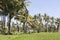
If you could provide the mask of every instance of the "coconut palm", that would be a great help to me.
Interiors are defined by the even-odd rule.
[[[57,25],[57,31],[60,32],[60,19],[58,17],[57,19],[57,23],[56,21]]]
[[[40,13],[39,13],[37,17],[38,23],[38,34],[41,30],[42,31],[43,24],[42,21],[42,17]]]
[[[55,24],[54,26],[55,22],[55,18],[53,17],[51,17],[51,30],[53,33],[55,26]]]
[[[49,16],[48,16],[45,14],[44,14],[45,26],[48,33],[48,26],[49,20]]]
[[[26,29],[27,31],[25,23],[26,25],[27,22],[27,18],[29,14],[27,9],[26,8],[26,7],[23,3],[23,7],[20,13],[19,11],[19,15],[16,16],[16,18],[22,22],[23,22],[23,27],[24,33],[26,33]]]

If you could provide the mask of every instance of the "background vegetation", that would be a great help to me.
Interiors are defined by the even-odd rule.
[[[26,0],[0,0],[0,15],[4,17],[2,17],[3,19],[0,23],[1,26],[0,27],[1,34],[14,34],[12,33],[17,32],[30,33],[34,33],[38,32],[36,33],[43,32],[60,32],[60,18],[56,18],[48,16],[46,13],[43,15],[42,15],[39,13],[33,16],[29,15],[29,12],[27,8],[25,7],[28,5],[25,5],[29,3],[25,1],[28,1]],[[13,22],[11,27],[11,19],[13,18],[21,23],[18,25],[18,23],[14,24]],[[7,29],[5,26],[6,22],[5,24],[5,16],[9,17],[8,18],[7,21],[8,19],[7,25]],[[22,26],[18,26],[21,24],[22,22]]]
[[[0,22],[0,40],[60,40],[59,35],[60,37],[60,32],[59,34],[60,30],[60,18],[57,18],[51,17],[45,13],[46,14],[42,15],[39,13],[35,14],[37,15],[32,16],[30,15],[28,10],[27,7],[26,7],[29,2],[26,0],[0,0],[0,15],[2,19]],[[17,20],[16,24],[13,22],[11,26],[11,21],[13,17],[16,21]],[[7,24],[5,20],[6,15],[8,17],[7,22]],[[19,23],[18,24],[18,22],[19,22]],[[6,25],[5,26],[5,24],[6,24]]]

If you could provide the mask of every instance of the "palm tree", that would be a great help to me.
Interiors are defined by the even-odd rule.
[[[39,22],[38,25],[38,34],[41,30],[42,31],[43,24],[42,21],[42,17],[40,13],[39,13],[37,18]]]
[[[48,33],[48,26],[49,20],[49,16],[48,16],[45,14],[44,14],[45,26]]]
[[[23,3],[22,4],[23,9],[22,7],[21,11],[22,12],[18,12],[20,13],[15,17],[22,22],[23,22],[23,28],[25,34],[27,29],[27,28],[25,24],[27,23],[27,18],[29,14],[27,9],[26,8],[25,4]]]
[[[60,32],[60,19],[58,17],[57,19],[57,23],[56,21],[57,25],[57,31]]]
[[[16,18],[17,24],[17,30],[19,33],[19,28],[18,21]]]
[[[35,23],[37,20],[37,15],[33,15],[35,16],[33,18]]]
[[[54,29],[53,26],[54,28],[54,22],[55,24],[54,19],[55,21],[54,17],[51,17],[51,29],[52,33]]]
[[[25,20],[23,22],[23,27],[24,33],[28,32],[25,30],[27,30],[27,26],[24,24],[27,24],[27,18],[29,14],[28,15],[28,11],[24,14]]]

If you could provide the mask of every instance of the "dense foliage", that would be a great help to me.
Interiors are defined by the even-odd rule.
[[[25,2],[27,0],[0,0],[0,15],[1,15],[5,16],[3,18],[6,16],[10,17],[9,18],[7,23],[8,27],[9,28],[5,28],[5,24],[4,26],[5,22],[5,20],[4,18],[2,22],[0,22],[1,26],[0,29],[2,34],[3,32],[5,35],[5,33],[9,34],[13,34],[12,33],[17,31],[18,32],[31,33],[39,32],[37,33],[42,32],[59,32],[60,30],[60,19],[58,18],[51,17],[46,14],[46,13],[43,15],[40,14],[40,13],[36,15],[33,16],[29,15],[29,13],[26,7]],[[18,22],[15,26],[13,22],[13,24],[12,28],[10,24],[11,22],[11,20],[14,16],[15,20],[17,20],[21,23],[23,23],[22,27],[18,25]],[[2,26],[2,24],[3,24],[3,25]]]

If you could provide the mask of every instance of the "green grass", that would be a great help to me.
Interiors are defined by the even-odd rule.
[[[0,40],[60,40],[60,33],[34,33],[32,34],[25,34],[13,35],[0,35]]]

